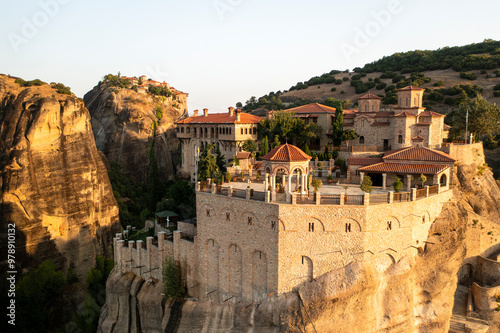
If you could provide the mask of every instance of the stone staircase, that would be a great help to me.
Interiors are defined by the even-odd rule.
[[[449,332],[451,333],[466,332],[467,311],[468,293],[468,286],[459,285],[455,293],[454,302],[453,313],[450,322],[450,327]]]

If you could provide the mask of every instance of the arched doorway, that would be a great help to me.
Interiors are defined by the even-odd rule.
[[[472,284],[475,270],[473,265],[471,264],[466,264],[462,266],[458,272],[458,282],[459,284],[467,286],[471,286]]]
[[[440,185],[443,186],[447,186],[447,178],[446,174],[442,174],[440,178]]]

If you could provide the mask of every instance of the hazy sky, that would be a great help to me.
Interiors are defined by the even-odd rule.
[[[68,0],[12,1],[0,0],[0,73],[9,74],[27,79],[39,78],[47,82],[61,82],[69,86],[77,96],[82,97],[106,74],[120,72],[128,76],[146,75],[160,81],[167,81],[178,89],[189,93],[188,104],[189,111],[206,107],[212,112],[224,112],[238,101],[244,102],[251,96],[260,96],[271,91],[284,90],[298,82],[334,69],[351,69],[393,53],[419,49],[432,49],[480,42],[487,38],[500,40],[500,0],[457,0],[453,1],[403,0],[300,1],[226,0],[174,1],[166,0],[122,1]]]

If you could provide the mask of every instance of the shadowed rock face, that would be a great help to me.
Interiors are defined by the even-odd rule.
[[[148,151],[153,141],[159,173],[163,180],[173,179],[176,171],[173,160],[178,154],[178,142],[173,128],[174,122],[187,107],[171,98],[154,97],[150,95],[135,92],[129,89],[120,89],[110,88],[103,85],[95,87],[84,96],[85,105],[90,111],[92,128],[95,136],[97,149],[105,154],[108,160],[118,162],[124,172],[142,182],[146,181],[149,165]],[[160,120],[157,116],[157,108],[163,109]],[[155,121],[157,125],[156,131],[153,130]]]
[[[82,276],[93,266],[95,254],[111,255],[112,236],[119,230],[118,209],[108,178],[106,169],[96,148],[90,124],[90,116],[82,101],[73,96],[59,94],[48,85],[28,87],[21,87],[11,78],[0,75],[0,163],[2,171],[0,181],[1,188],[0,219],[0,251],[6,253],[7,223],[16,223],[16,262],[22,269],[52,258],[58,268],[66,268],[70,263],[74,265],[77,273]]]

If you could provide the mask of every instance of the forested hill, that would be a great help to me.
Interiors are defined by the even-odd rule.
[[[354,68],[354,72],[334,70],[298,83],[283,91],[272,92],[259,98],[251,97],[243,107],[244,111],[255,113],[262,113],[266,110],[275,110],[293,107],[313,102],[331,104],[334,99],[347,100],[347,106],[355,107],[357,98],[368,91],[383,98],[383,103],[387,105],[396,104],[396,89],[412,84],[426,89],[424,104],[427,108],[446,113],[459,103],[465,96],[474,97],[478,92],[491,102],[500,103],[500,42],[489,39],[482,42],[464,46],[444,47],[434,51],[424,50],[418,50],[401,53],[396,53],[360,67]]]

